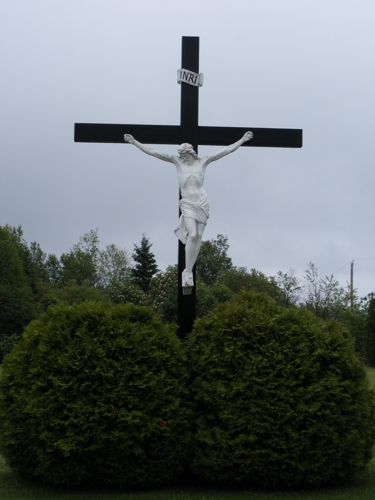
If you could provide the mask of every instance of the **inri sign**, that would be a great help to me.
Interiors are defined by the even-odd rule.
[[[198,74],[186,69],[179,69],[177,73],[177,80],[179,84],[184,83],[198,87],[202,86],[203,84],[203,73]]]

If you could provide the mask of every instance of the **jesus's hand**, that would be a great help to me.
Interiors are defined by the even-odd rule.
[[[125,142],[127,142],[133,144],[134,142],[134,138],[133,136],[129,134],[125,134],[124,137]]]
[[[253,139],[253,133],[250,131],[249,131],[245,133],[243,137],[244,142],[246,142],[252,139]]]

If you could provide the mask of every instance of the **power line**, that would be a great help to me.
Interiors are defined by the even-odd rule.
[[[353,259],[345,264],[340,268],[331,274],[333,275],[345,267],[352,262],[356,261],[365,260],[371,260],[375,259],[375,257],[370,257],[372,258],[365,258]]]
[[[343,266],[334,272],[330,274],[334,275],[336,272],[337,272],[344,268],[345,267],[352,262],[350,261]]]

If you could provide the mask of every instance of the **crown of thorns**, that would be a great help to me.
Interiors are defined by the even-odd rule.
[[[180,154],[184,154],[188,153],[194,155],[192,156],[197,157],[197,155],[194,150],[192,145],[188,143],[182,143],[178,148],[179,155]]]

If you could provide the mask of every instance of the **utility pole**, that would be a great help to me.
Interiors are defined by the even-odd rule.
[[[351,310],[353,310],[353,275],[354,265],[354,261],[353,259],[351,263],[350,276],[350,287],[351,299],[350,297],[351,305]]]

